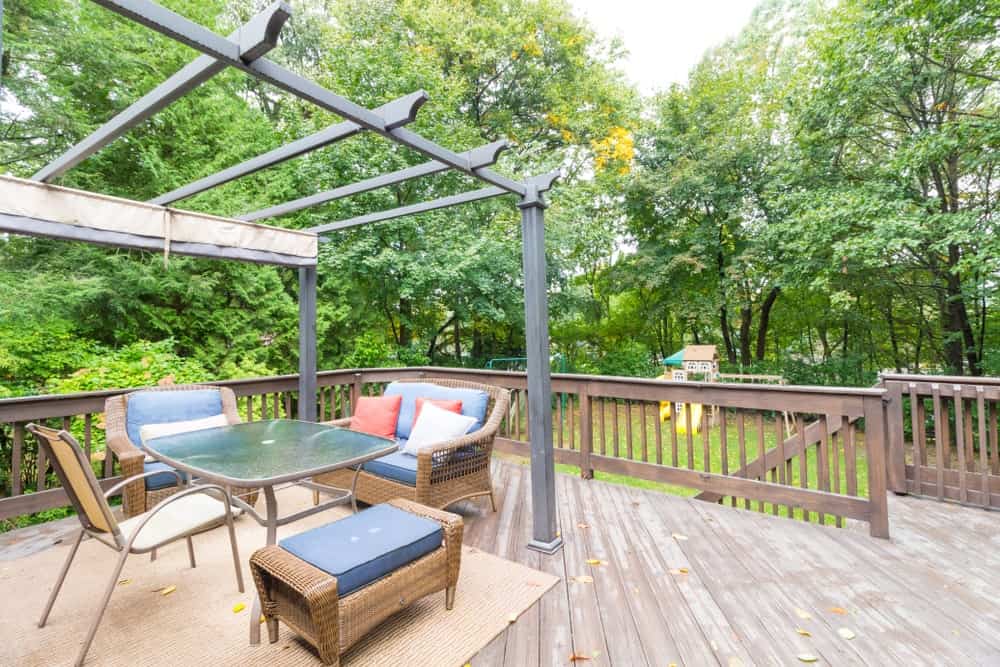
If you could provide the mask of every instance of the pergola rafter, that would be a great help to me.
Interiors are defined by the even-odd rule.
[[[155,249],[172,247],[168,219],[189,215],[163,206],[368,130],[424,155],[431,161],[244,215],[242,220],[217,219],[219,244],[197,243],[200,255],[229,258],[234,254],[227,239],[249,221],[281,215],[356,194],[453,169],[486,183],[486,188],[327,224],[298,232],[252,225],[248,228],[283,239],[281,232],[322,234],[509,194],[518,195],[522,227],[533,517],[533,538],[528,547],[551,554],[563,545],[556,526],[544,222],[544,193],[552,187],[556,172],[517,181],[489,169],[507,143],[497,142],[463,152],[454,152],[406,128],[427,96],[420,90],[371,111],[267,59],[263,54],[272,48],[291,10],[284,2],[276,2],[227,39],[149,0],[92,0],[99,5],[202,52],[201,56],[36,174],[34,180],[45,181],[55,178],[223,69],[230,66],[343,118],[343,122],[145,202],[115,201],[132,205],[135,211],[160,211],[165,221],[161,232],[141,232],[143,246],[130,237],[131,246]],[[316,252],[302,261],[276,263],[299,266],[300,295],[299,418],[315,420],[317,375],[316,322],[317,283]],[[56,224],[61,231],[77,222],[46,215],[25,216],[17,208],[5,212],[0,201],[0,228],[20,233],[76,239],[119,246],[120,232],[110,229],[70,229],[71,235],[49,233]],[[267,261],[262,253],[254,261]],[[197,236],[197,227],[187,231]]]

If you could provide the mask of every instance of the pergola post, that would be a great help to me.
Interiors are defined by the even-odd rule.
[[[545,205],[537,185],[529,182],[527,192],[519,204],[522,216],[522,232],[528,400],[528,419],[531,454],[530,468],[533,517],[532,538],[526,547],[548,554],[556,553],[563,545],[559,534],[556,514],[549,340],[544,218]]]
[[[298,419],[305,421],[316,421],[317,371],[317,333],[316,322],[317,300],[317,266],[299,268],[299,382]]]

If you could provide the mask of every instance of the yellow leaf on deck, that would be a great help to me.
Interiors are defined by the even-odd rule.
[[[589,525],[581,522],[582,523],[578,523],[577,526],[580,529],[588,529],[589,527]]]
[[[262,614],[259,619],[259,623],[263,624],[266,621],[266,617]]]
[[[673,533],[672,536],[675,540],[681,541],[685,541],[688,540],[688,537],[682,534],[677,533]]]
[[[587,656],[575,653],[572,653],[569,658],[569,661],[573,663],[583,661],[588,661],[591,659]]]
[[[165,596],[170,594],[174,592],[176,590],[176,586],[175,585],[171,585],[164,588],[159,591],[161,595]]]
[[[238,604],[234,605],[232,609],[233,613],[238,613],[244,610],[246,606],[244,603],[236,603]]]
[[[847,628],[838,628],[837,632],[839,636],[846,640],[850,640],[855,639],[856,635],[851,629]]]
[[[800,654],[796,657],[802,662],[809,663],[813,663],[818,661],[818,659],[815,655],[809,654]]]
[[[126,585],[130,584],[132,580],[127,578],[125,578],[118,581],[118,585]]]
[[[586,563],[593,566],[598,566],[607,564],[607,562],[599,559],[591,558],[592,559],[587,559]]]
[[[592,584],[594,580],[592,576],[586,575],[578,575],[580,576],[571,577],[571,580],[576,581],[574,582],[581,583]]]
[[[671,574],[678,575],[683,575],[688,574],[689,570],[687,568],[681,567],[683,568],[678,568],[672,569],[669,571]]]
[[[831,613],[839,615],[847,615],[848,613],[846,609],[839,607],[831,607],[829,610]]]
[[[808,637],[812,636],[810,631],[807,630],[802,628],[796,628],[797,635],[798,634],[802,636]]]
[[[795,613],[800,619],[807,620],[811,619],[812,617],[810,613],[806,611],[799,608],[795,608]]]

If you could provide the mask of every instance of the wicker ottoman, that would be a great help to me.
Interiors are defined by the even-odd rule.
[[[251,570],[261,600],[270,642],[277,642],[279,619],[315,647],[325,665],[339,665],[339,656],[385,619],[426,595],[444,590],[446,609],[452,609],[460,565],[463,524],[460,516],[397,498],[382,505],[376,505],[357,514],[295,536],[254,552],[250,560]]]

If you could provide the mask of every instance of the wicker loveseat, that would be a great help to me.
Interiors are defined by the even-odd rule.
[[[459,500],[489,495],[492,508],[496,511],[490,472],[490,464],[494,440],[502,420],[509,410],[509,391],[499,387],[458,380],[428,378],[400,380],[392,383],[386,393],[391,392],[394,385],[405,392],[399,426],[404,429],[401,435],[406,436],[410,425],[403,426],[404,412],[412,415],[414,396],[426,390],[425,396],[432,398],[445,398],[448,389],[484,392],[488,398],[482,427],[457,439],[442,442],[432,448],[423,450],[415,457],[399,452],[365,464],[358,474],[356,489],[357,500],[372,505],[386,502],[395,498],[406,498],[428,506],[442,509]],[[349,489],[354,479],[354,470],[344,469],[316,477],[318,483]],[[349,428],[352,420],[348,418],[327,423]],[[421,384],[425,387],[398,387],[405,384]]]
[[[161,462],[147,462],[140,446],[139,431],[142,426],[153,423],[182,421],[224,414],[230,425],[241,422],[234,393],[229,388],[200,385],[170,385],[144,389],[108,398],[105,403],[105,414],[107,445],[119,462],[122,476],[126,478],[145,473],[160,472],[127,484],[123,490],[123,511],[127,518],[139,515],[154,507],[158,502],[180,490],[174,469]],[[235,488],[230,491],[252,505],[256,502],[256,490]],[[134,408],[130,413],[130,400]],[[170,395],[158,395],[163,391]]]

